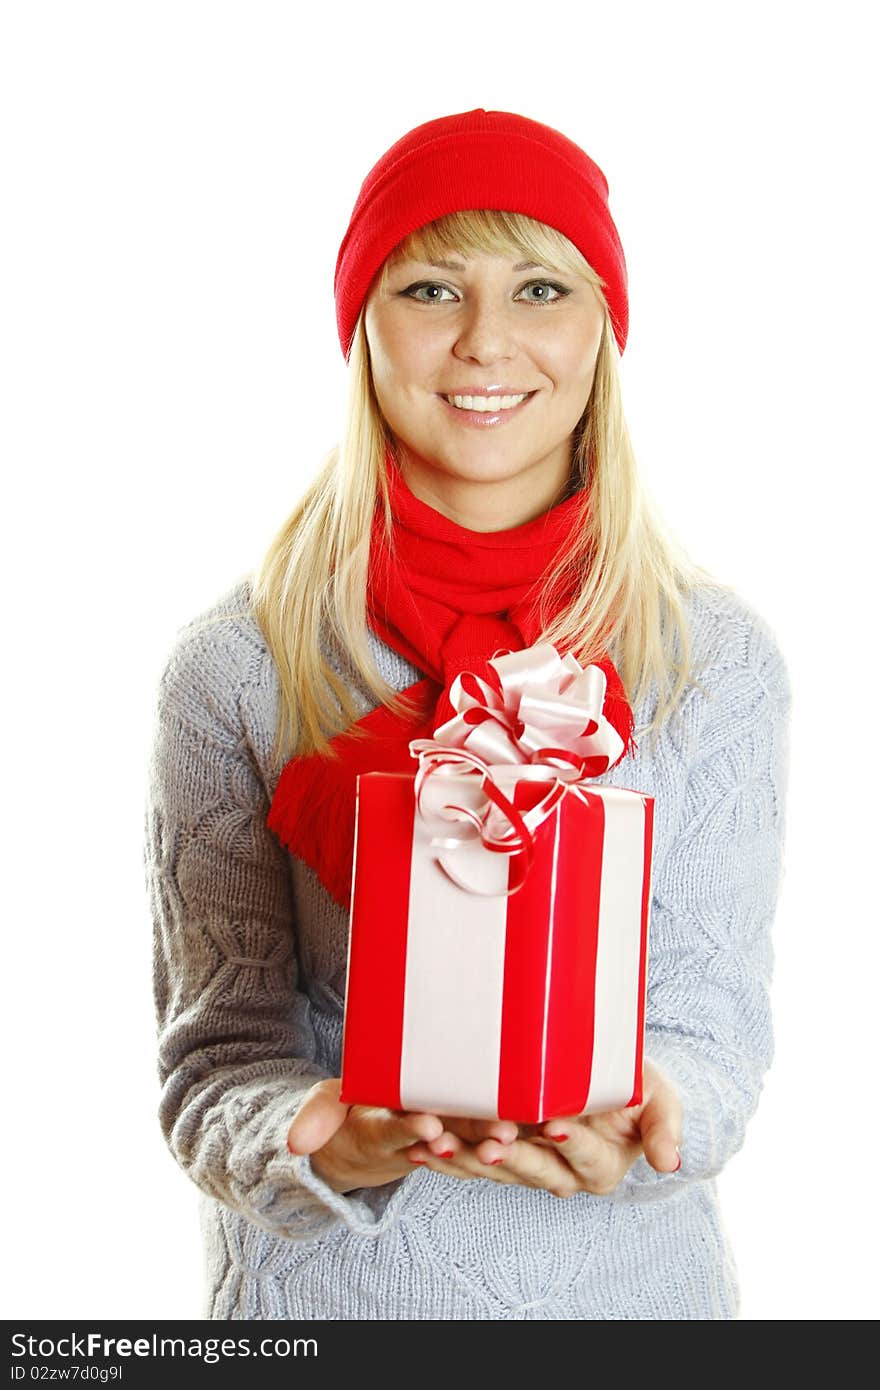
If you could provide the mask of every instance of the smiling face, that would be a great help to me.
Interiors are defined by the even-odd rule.
[[[390,264],[384,285],[380,276],[367,299],[365,325],[376,398],[394,437],[404,477],[413,493],[461,524],[483,532],[506,529],[543,514],[561,495],[570,477],[574,433],[591,393],[605,313],[587,276],[559,273],[533,263],[489,254],[451,255],[432,264],[407,257]]]

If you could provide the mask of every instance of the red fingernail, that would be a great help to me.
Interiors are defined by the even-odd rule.
[[[556,1134],[548,1136],[555,1142],[563,1142],[568,1140],[569,1136],[566,1134]]]
[[[494,1160],[491,1160],[490,1163],[491,1166],[502,1163],[504,1159],[499,1157]]]
[[[287,1144],[288,1150],[292,1155],[296,1156],[300,1156],[296,1150],[292,1147],[288,1140]]]
[[[453,1151],[449,1150],[447,1151],[441,1152],[438,1156],[443,1159],[448,1159],[454,1156]]]
[[[678,1154],[678,1162],[673,1172],[678,1172],[682,1165],[682,1159],[680,1151],[677,1147],[676,1151]]]
[[[411,1157],[410,1162],[415,1166],[426,1166],[426,1161],[418,1159],[412,1158]]]

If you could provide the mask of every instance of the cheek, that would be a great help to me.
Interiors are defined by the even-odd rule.
[[[368,310],[366,325],[373,376],[377,391],[403,388],[409,383],[417,383],[430,368],[432,349],[430,334],[415,331],[392,312],[375,312],[371,315]]]
[[[398,326],[389,343],[388,359],[390,371],[401,388],[413,387],[417,389],[430,384],[437,358],[437,349],[432,335],[425,331],[414,331],[410,326],[403,328]]]
[[[548,339],[545,359],[547,372],[555,382],[558,390],[575,394],[588,393],[592,385],[601,337],[592,332],[586,333],[582,330],[556,335]]]

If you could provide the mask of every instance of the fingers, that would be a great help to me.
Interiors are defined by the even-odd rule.
[[[413,1166],[426,1166],[435,1171],[460,1178],[486,1177],[498,1181],[511,1183],[519,1180],[516,1175],[502,1170],[512,1146],[503,1144],[496,1140],[485,1139],[474,1145],[462,1140],[459,1136],[445,1129],[440,1136],[429,1144],[417,1143],[407,1148],[406,1155]]]
[[[422,1147],[407,1154],[415,1162],[420,1161],[426,1162],[433,1158],[445,1160],[460,1159],[465,1150],[471,1150],[479,1167],[475,1172],[487,1165],[497,1164],[510,1144],[518,1137],[518,1126],[511,1121],[468,1117],[441,1117],[439,1123],[440,1132],[421,1133],[417,1136],[427,1142]],[[410,1135],[409,1144],[415,1136]]]
[[[529,1141],[519,1140],[504,1145],[496,1139],[486,1139],[473,1147],[446,1130],[436,1143],[429,1145],[416,1144],[406,1152],[412,1163],[429,1167],[433,1171],[459,1178],[481,1177],[504,1184],[518,1184],[536,1188],[543,1188],[560,1197],[570,1196],[582,1189],[579,1180],[571,1169],[549,1145],[542,1147]],[[442,1144],[447,1146],[438,1153],[433,1152]]]
[[[641,1139],[646,1159],[657,1172],[676,1172],[681,1166],[680,1144],[682,1139],[683,1117],[683,1107],[675,1087],[661,1080],[644,1103],[640,1121]]]
[[[311,1154],[324,1146],[343,1125],[350,1108],[338,1099],[342,1079],[337,1078],[317,1084],[309,1091],[288,1131],[287,1145],[290,1152],[296,1154]]]
[[[597,1196],[605,1196],[614,1191],[628,1169],[641,1153],[641,1144],[636,1140],[629,1140],[620,1134],[611,1139],[600,1130],[576,1118],[551,1120],[546,1126],[543,1138],[530,1141],[535,1146],[542,1144],[552,1146],[569,1166],[577,1179],[579,1188]]]
[[[421,1113],[395,1112],[379,1107],[350,1106],[340,1101],[341,1078],[333,1078],[317,1083],[307,1095],[288,1131],[287,1145],[290,1152],[301,1155],[314,1153],[328,1143],[343,1125],[351,1111],[360,1135],[360,1147],[379,1151],[401,1150],[414,1141],[435,1139],[444,1127],[438,1117]]]
[[[594,1195],[610,1195],[642,1152],[657,1171],[673,1173],[679,1170],[684,1108],[675,1086],[655,1067],[645,1075],[649,1082],[646,1099],[641,1107],[588,1117],[578,1116],[558,1118],[541,1125],[514,1126],[511,1122],[446,1119],[441,1133],[426,1143],[413,1143],[406,1151],[411,1162],[457,1177],[481,1177],[543,1188],[561,1197],[583,1190]]]
[[[494,1134],[479,1139],[480,1132],[499,1122],[452,1120],[436,1140],[410,1146],[406,1156],[414,1163],[457,1177],[483,1176],[492,1180],[544,1188],[558,1196],[569,1196],[580,1190],[603,1196],[612,1191],[642,1150],[637,1125],[627,1123],[624,1133],[612,1131],[613,1137],[583,1123],[581,1117],[569,1117],[535,1125],[520,1125],[518,1138],[504,1143]],[[477,1140],[469,1143],[462,1133]]]
[[[514,1122],[506,1120],[466,1117],[455,1117],[441,1116],[445,1131],[458,1137],[467,1143],[476,1144],[485,1139],[492,1138],[503,1144],[509,1144],[519,1137],[520,1129]]]
[[[382,1147],[395,1151],[404,1149],[415,1141],[436,1141],[443,1131],[443,1123],[438,1116],[420,1112],[392,1111],[377,1107],[358,1107],[360,1124],[365,1143]]]
[[[478,1171],[482,1166],[491,1165],[502,1159],[509,1150],[511,1141],[505,1142],[493,1135],[483,1136],[480,1131],[488,1122],[481,1122],[472,1129],[467,1127],[467,1137],[445,1127],[438,1136],[423,1146],[427,1156],[446,1160],[455,1159],[459,1162],[466,1153],[474,1156],[477,1166],[473,1171]]]
[[[676,1172],[681,1165],[679,1146],[681,1139],[681,1123],[667,1105],[659,1099],[647,1101],[643,1111],[641,1125],[642,1141],[645,1157],[654,1169],[660,1172]]]

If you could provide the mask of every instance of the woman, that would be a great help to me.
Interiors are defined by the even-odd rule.
[[[210,1318],[451,1319],[732,1319],[739,1309],[735,1268],[720,1218],[714,1178],[741,1143],[771,1057],[770,938],[782,857],[790,693],[785,662],[770,629],[742,599],[689,562],[668,539],[640,489],[621,407],[618,365],[629,327],[625,265],[601,169],[561,133],[515,114],[477,110],[419,125],[386,153],[365,180],[339,253],[335,285],[339,334],[352,384],[343,438],[277,537],[262,567],[179,634],[161,681],[147,825],[147,863],[154,920],[163,1130],[176,1159],[201,1189]],[[608,692],[604,711],[626,750],[595,782],[639,789],[656,798],[643,1101],[626,1109],[529,1125],[346,1105],[339,1100],[355,777],[359,769],[414,769],[408,741],[448,719],[454,676],[542,640],[604,669]]]

